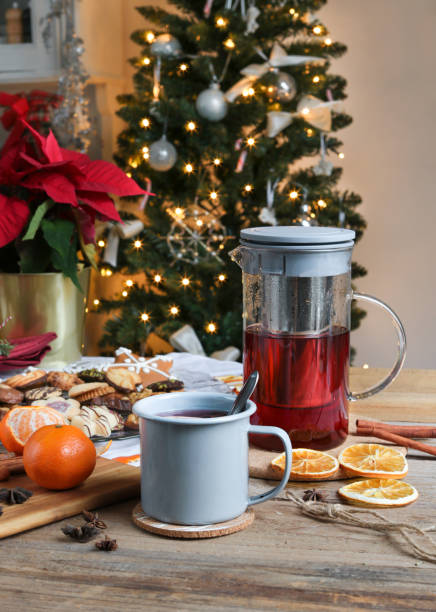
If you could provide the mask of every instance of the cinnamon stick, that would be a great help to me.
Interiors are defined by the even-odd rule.
[[[23,460],[22,456],[15,456],[3,455],[4,459],[0,454],[0,473],[6,474],[6,470],[11,474],[16,474],[24,472]],[[8,478],[0,478],[1,481]]]
[[[415,449],[431,455],[436,456],[436,446],[434,446],[427,444],[393,433],[381,428],[371,427],[366,428],[362,427],[357,427],[357,435],[368,436],[372,436],[377,438],[395,443],[397,445]]]
[[[362,419],[358,419],[356,422],[356,428],[374,428],[381,429],[407,437],[414,438],[436,438],[436,428],[430,426],[400,425],[394,425],[373,421],[369,421]]]

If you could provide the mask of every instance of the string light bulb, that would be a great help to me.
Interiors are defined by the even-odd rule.
[[[332,39],[328,37],[324,40],[324,44],[327,46],[330,46],[332,43]]]
[[[94,299],[93,302],[94,305],[97,306],[100,304],[100,300],[98,299]]]
[[[149,128],[151,123],[149,118],[146,117],[141,120],[140,125],[144,128]]]
[[[132,178],[132,173],[130,172],[126,172],[126,176],[129,178]]]
[[[187,277],[183,277],[180,282],[181,282],[182,286],[186,287],[189,286],[190,282],[190,279]]]
[[[317,25],[313,27],[313,30],[312,30],[315,35],[320,35],[322,32],[323,31],[321,26],[319,25]]]
[[[129,159],[129,163],[131,167],[135,169],[137,168],[139,164],[138,164],[137,160],[133,159],[131,159],[130,161]]]
[[[106,244],[104,240],[99,240],[97,244],[98,244],[98,246],[102,248],[105,247],[105,243]]]
[[[162,276],[159,274],[155,274],[154,279],[153,279],[155,283],[159,284],[162,280]]]
[[[255,146],[256,142],[255,138],[253,137],[249,137],[248,139],[247,137],[246,143],[250,148]]]
[[[320,208],[325,208],[327,207],[327,203],[324,200],[320,199],[319,199],[317,203]]]
[[[212,200],[216,200],[218,197],[218,193],[216,191],[212,191],[209,195],[210,199]]]
[[[169,308],[170,315],[171,314],[173,316],[177,316],[179,313],[179,308],[176,306],[174,305]]]
[[[185,173],[189,174],[193,172],[194,170],[194,168],[192,164],[191,163],[187,163],[184,168]]]
[[[320,76],[316,75],[315,75],[312,80],[314,84],[315,83],[316,84],[317,82],[318,84],[320,80]]]
[[[134,248],[139,249],[142,247],[142,241],[140,240],[135,240],[133,244]]]
[[[177,206],[174,212],[179,217],[183,217],[184,215],[184,210],[182,208],[178,207]]]
[[[144,312],[144,313],[141,314],[141,319],[143,322],[147,322],[150,318],[149,314]]]
[[[311,110],[307,107],[304,107],[301,111],[301,112],[303,115],[307,115],[310,111]]]
[[[197,219],[196,223],[197,227],[202,227],[203,225],[203,221],[201,219]]]
[[[253,186],[250,184],[246,184],[244,187],[244,191],[246,191],[248,193],[252,191],[253,190]]]
[[[227,49],[232,50],[236,47],[235,42],[230,37],[224,41],[224,45]]]
[[[133,280],[129,279],[125,281],[125,285],[130,288],[131,287],[133,286],[134,282]]]
[[[221,165],[222,161],[219,157],[215,157],[217,158],[214,158],[213,162],[215,166],[217,166]]]
[[[294,200],[298,198],[300,194],[299,193],[297,190],[292,190],[289,194],[290,199]]]
[[[255,93],[255,91],[253,87],[249,87],[245,89],[244,89],[242,93],[243,97],[249,97],[254,95]]]
[[[197,128],[197,126],[195,122],[193,121],[188,121],[185,126],[185,127],[188,132],[194,132]]]
[[[154,33],[152,31],[148,31],[145,35],[145,37],[146,41],[150,44],[154,42],[155,37]]]
[[[227,278],[225,274],[222,273],[218,275],[218,281],[220,282],[224,282],[226,279]]]
[[[306,131],[307,136],[309,137],[313,136],[313,130],[310,128],[309,127]]]
[[[338,155],[339,159],[343,159],[345,158],[345,154],[342,152],[341,151]]]
[[[205,328],[207,332],[212,334],[216,333],[217,329],[217,324],[213,322],[208,322],[210,323],[207,323]]]
[[[145,56],[142,60],[142,64],[146,66],[150,65],[151,61],[151,59],[149,57]]]
[[[126,297],[128,296],[128,292],[125,290],[123,290],[122,293],[122,297]]]
[[[216,26],[220,28],[223,28],[227,26],[228,22],[226,19],[220,16],[216,20]]]
[[[183,63],[179,65],[179,71],[183,73],[187,72],[188,68],[188,65],[185,63]]]

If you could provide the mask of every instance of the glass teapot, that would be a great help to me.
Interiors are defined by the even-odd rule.
[[[406,346],[405,331],[399,318],[386,304],[374,297],[352,291],[351,285],[351,258],[355,234],[352,230],[326,227],[268,226],[241,230],[240,245],[229,254],[243,271],[244,379],[254,370],[259,370],[259,382],[252,398],[258,406],[252,420],[254,424],[279,426],[288,432],[294,446],[324,450],[340,445],[348,434],[348,402],[368,397],[384,389],[398,374],[404,362]],[[348,390],[351,303],[354,298],[374,303],[389,312],[398,337],[398,353],[395,365],[387,376],[376,385],[362,392],[354,393]],[[275,450],[280,450],[274,437],[260,436],[254,443]]]

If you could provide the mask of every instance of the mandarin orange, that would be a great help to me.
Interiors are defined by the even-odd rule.
[[[3,418],[0,423],[0,440],[6,449],[19,455],[22,455],[24,446],[27,441],[35,431],[44,426],[52,424],[63,424],[67,422],[65,418],[59,411],[47,406],[16,406],[9,411]]]
[[[80,484],[93,472],[96,462],[96,452],[93,442],[78,428],[71,425],[48,425],[35,432],[25,444],[23,455],[24,468],[28,476],[39,485],[48,489],[59,490],[69,489]]]

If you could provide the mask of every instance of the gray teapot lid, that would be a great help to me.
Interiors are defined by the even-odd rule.
[[[356,233],[352,230],[334,227],[324,227],[316,226],[312,227],[298,226],[266,226],[249,228],[241,230],[241,240],[245,243],[255,244],[269,246],[278,245],[282,246],[293,245],[331,245],[353,241]]]

